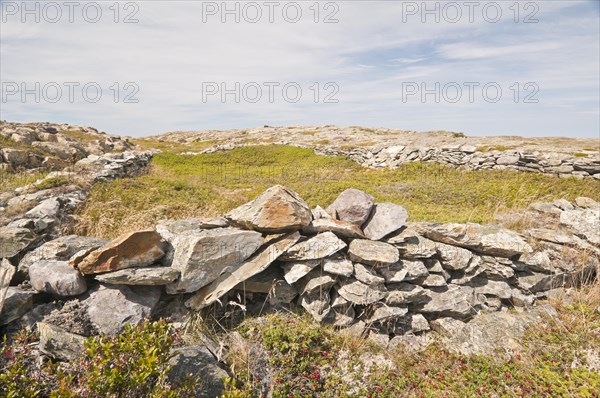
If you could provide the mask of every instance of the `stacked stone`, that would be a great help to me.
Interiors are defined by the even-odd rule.
[[[586,275],[593,275],[599,266],[600,248],[600,204],[588,198],[578,198],[575,205],[565,201],[532,205],[535,210],[558,218],[564,228],[557,230],[532,229],[523,235],[496,225],[420,223],[408,223],[406,209],[394,203],[376,203],[369,194],[353,189],[346,190],[325,210],[319,207],[312,209],[294,192],[282,186],[274,186],[252,201],[219,218],[169,221],[158,224],[156,229],[129,233],[111,242],[68,235],[49,242],[26,254],[14,269],[15,253],[27,251],[29,230],[8,232],[3,228],[2,292],[6,295],[0,325],[17,319],[31,308],[34,297],[39,301],[76,299],[96,332],[113,334],[121,332],[127,323],[137,323],[177,297],[189,309],[177,308],[179,314],[221,304],[228,295],[255,293],[266,295],[273,306],[300,306],[317,321],[372,334],[383,338],[417,336],[433,328],[441,329],[466,322],[479,312],[500,311],[509,307],[528,307],[552,289],[576,284]],[[33,289],[28,291],[8,285],[27,278]],[[579,254],[579,263],[573,264],[573,256]],[[532,238],[538,242],[534,249],[530,243]]]

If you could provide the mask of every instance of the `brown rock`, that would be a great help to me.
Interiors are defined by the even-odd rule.
[[[139,267],[144,267],[152,264],[161,258],[165,253],[162,238],[155,230],[146,230],[125,234],[102,247],[93,251],[83,258],[79,257],[71,261],[71,265],[79,269],[80,272],[86,275],[119,270],[128,268]]]
[[[276,185],[268,189],[254,200],[235,209],[226,215],[233,223],[245,228],[256,230],[262,232],[273,232],[292,231],[301,229],[309,225],[312,219],[312,214],[307,204],[298,194],[291,190],[280,185]]]

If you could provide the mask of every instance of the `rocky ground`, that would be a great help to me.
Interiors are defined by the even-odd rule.
[[[210,147],[201,151],[203,153],[226,150],[241,146],[279,144],[314,148],[318,154],[347,156],[362,165],[373,168],[394,167],[410,161],[427,161],[474,169],[512,169],[525,172],[537,172],[564,177],[589,178],[600,179],[600,143],[593,139],[557,138],[527,138],[511,136],[487,137],[469,137],[461,133],[443,132],[421,132],[357,127],[319,126],[300,126],[278,127],[265,126],[261,128],[221,131],[175,132],[153,137],[148,141],[160,143],[208,143]]]
[[[514,217],[530,220],[517,232],[506,227],[513,222],[507,214],[505,225],[455,224],[408,222],[407,210],[395,203],[376,203],[371,195],[355,189],[344,190],[334,202],[311,209],[297,193],[276,184],[251,201],[220,217],[164,221],[150,229],[128,233],[111,241],[72,234],[73,214],[96,182],[132,177],[145,171],[153,152],[131,151],[129,141],[76,127],[95,138],[85,145],[73,142],[60,132],[73,130],[71,126],[4,124],[0,131],[14,146],[1,148],[6,170],[28,169],[30,164],[14,163],[14,148],[38,159],[33,168],[49,166],[51,157],[69,162],[64,169],[45,174],[38,180],[0,194],[0,328],[10,337],[25,325],[38,330],[41,338],[34,348],[41,358],[72,361],[81,355],[83,342],[88,336],[122,334],[127,326],[151,317],[167,317],[177,326],[189,325],[198,314],[210,313],[213,319],[230,319],[271,310],[305,310],[316,323],[330,325],[354,336],[360,336],[390,349],[400,346],[417,351],[434,342],[442,342],[448,349],[464,354],[492,354],[517,348],[527,326],[558,315],[552,307],[536,305],[540,301],[561,295],[566,289],[596,283],[600,254],[600,203],[582,196],[571,202],[536,203]],[[197,387],[199,396],[214,396],[224,389],[223,380],[231,370],[222,365],[233,336],[227,334],[216,340],[208,337],[176,349],[172,378],[184,377],[192,362],[208,376],[207,383]],[[411,151],[383,149],[382,142],[407,147],[442,140],[466,156],[487,156],[476,147],[486,141],[433,132],[423,141],[415,142],[416,134],[376,130],[363,133],[360,140],[378,139],[378,148],[396,161]],[[338,140],[346,145],[357,145],[341,128],[325,127],[310,135],[305,128],[292,128],[288,137],[275,128],[231,132],[228,145],[217,144],[208,151],[253,143],[257,135],[299,145],[314,145],[294,138]],[[561,163],[551,167],[572,167],[566,174],[584,171],[575,152],[592,143],[574,139],[552,153],[541,150],[535,159],[562,157]],[[215,132],[166,135],[157,140],[182,140],[215,139]],[[521,149],[533,146],[517,139],[504,138],[516,148],[515,162],[522,162]],[[585,177],[597,177],[599,164],[591,152]],[[50,148],[57,144],[75,157],[68,159]],[[36,151],[40,148],[48,151],[43,159]],[[47,183],[64,178],[59,186]],[[596,351],[588,362],[598,361]],[[549,145],[549,141],[539,140],[539,145]]]

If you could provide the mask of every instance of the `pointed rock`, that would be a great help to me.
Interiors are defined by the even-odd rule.
[[[470,262],[473,257],[473,253],[463,248],[446,244],[440,243],[436,243],[437,251],[439,257],[441,260],[442,267],[449,270],[461,270],[465,269],[469,266]]]
[[[368,217],[374,204],[374,198],[370,195],[357,189],[350,188],[342,192],[331,205],[327,208],[327,212],[342,221],[344,221],[354,225],[360,227],[364,224]]]
[[[333,218],[318,207],[313,213],[313,219],[309,225],[302,230],[305,234],[317,234],[317,233],[330,231],[334,233],[338,236],[350,238],[364,238],[364,235],[361,229],[357,226],[351,223]]]
[[[300,292],[305,295],[310,294],[326,291],[327,293],[330,289],[337,281],[335,277],[323,272],[319,269],[311,271],[301,282],[301,286]]]
[[[71,261],[71,265],[79,269],[79,271],[85,275],[89,275],[135,267],[144,267],[152,264],[160,259],[165,254],[163,242],[160,235],[155,230],[145,230],[125,234],[114,240],[102,247],[91,252],[82,259],[76,259]]]
[[[232,271],[255,252],[263,243],[262,235],[255,231],[248,231],[231,228],[219,228],[202,231],[194,234],[180,236],[175,242],[175,251],[171,267],[181,272],[180,279],[167,286],[167,293],[172,294],[193,292],[215,281],[221,274]]]
[[[188,308],[197,309],[203,308],[211,304],[231,290],[240,283],[263,271],[284,252],[290,247],[296,243],[301,236],[297,231],[285,237],[279,241],[273,243],[247,261],[236,267],[220,275],[217,280],[201,289],[188,300],[185,303]]]
[[[401,206],[391,203],[377,203],[374,206],[368,219],[363,227],[364,234],[371,240],[379,240],[392,233],[400,229],[405,225],[408,218],[407,211]]]
[[[301,296],[300,304],[306,311],[312,315],[316,322],[320,323],[324,321],[329,314],[331,310],[330,301],[330,295],[326,292],[314,292],[316,293]]]
[[[268,189],[258,197],[252,201],[236,208],[225,216],[235,224],[248,229],[252,229],[263,232],[281,232],[299,230],[309,225],[312,219],[312,215],[307,204],[298,194],[291,190],[280,185],[276,185]]]
[[[314,260],[327,257],[345,248],[347,245],[332,232],[323,232],[305,241],[299,243],[292,247],[280,257],[280,260],[285,261]]]

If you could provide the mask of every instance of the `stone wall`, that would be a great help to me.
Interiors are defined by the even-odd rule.
[[[17,325],[43,321],[59,328],[72,321],[73,313],[78,313],[78,324],[89,326],[70,330],[71,334],[121,333],[127,323],[135,323],[150,315],[167,315],[179,321],[188,319],[189,312],[209,307],[221,308],[243,296],[243,305],[250,308],[253,301],[259,306],[304,308],[315,320],[387,340],[427,335],[431,330],[442,331],[463,325],[480,312],[493,312],[532,306],[556,288],[590,282],[596,279],[600,255],[600,204],[588,198],[578,198],[573,204],[566,201],[534,205],[530,211],[559,225],[556,229],[532,228],[520,234],[497,225],[410,223],[404,207],[389,203],[375,203],[370,195],[354,189],[345,190],[326,210],[319,207],[311,210],[296,193],[282,186],[274,186],[252,201],[219,218],[165,221],[150,230],[129,233],[111,242],[89,237],[63,236],[42,244],[36,243],[35,234],[27,225],[0,228],[2,267],[0,278],[3,306],[0,323],[9,329]]]

